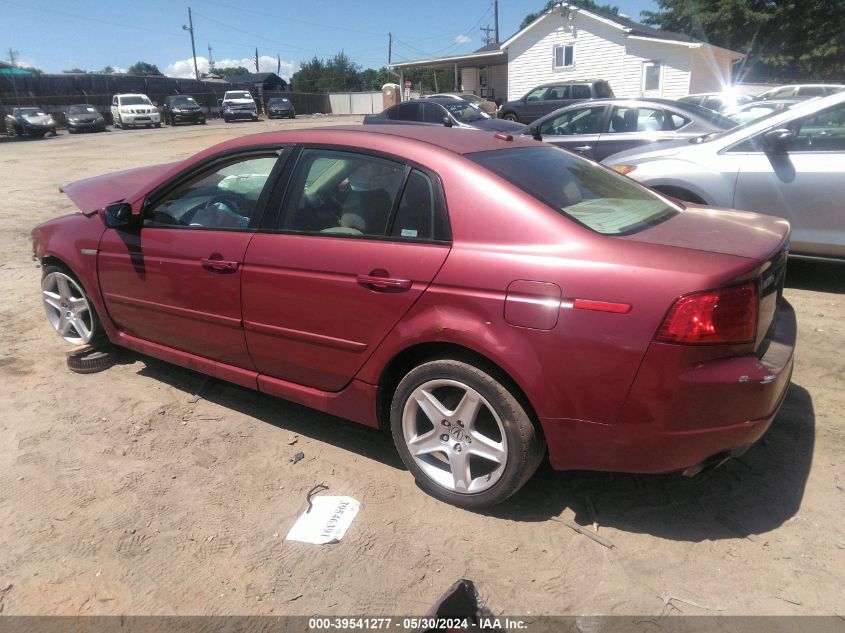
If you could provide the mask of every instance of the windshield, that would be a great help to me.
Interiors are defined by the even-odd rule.
[[[143,96],[128,96],[124,97],[119,98],[120,105],[152,105],[151,101],[147,97]]]
[[[283,98],[274,98],[269,100],[268,104],[271,105],[282,105],[290,103],[287,99]]]
[[[22,108],[19,110],[19,114],[26,117],[33,116],[46,116],[45,112],[38,108]]]
[[[468,158],[515,185],[562,214],[596,232],[607,235],[620,235],[634,233],[659,223],[677,214],[679,209],[645,188],[626,178],[558,148],[548,147],[523,147],[510,149],[466,154]]]
[[[95,114],[99,112],[95,107],[87,105],[74,105],[69,108],[68,114]]]
[[[237,91],[239,92],[227,92],[224,99],[252,99],[250,92],[243,92]]]
[[[198,103],[191,97],[180,97],[173,100],[173,105],[176,106],[190,105],[191,106],[198,106]]]
[[[461,100],[457,100],[453,102],[441,102],[441,105],[448,109],[451,114],[459,121],[466,123],[491,118],[487,114],[474,105]]]

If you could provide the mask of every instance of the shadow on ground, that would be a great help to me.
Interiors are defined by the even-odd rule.
[[[796,514],[802,500],[813,457],[815,417],[810,393],[793,382],[781,410],[767,434],[743,456],[691,480],[676,474],[654,475],[553,471],[546,462],[525,487],[512,498],[488,512],[488,516],[515,521],[544,521],[561,515],[568,507],[574,510],[577,523],[588,527],[595,519],[600,525],[630,532],[645,533],[673,540],[696,541],[743,537],[752,537],[772,531]],[[276,398],[232,385],[150,358],[138,356],[146,364],[139,374],[168,383],[186,393],[186,400],[199,392],[203,399],[288,431],[318,440],[398,469],[404,469],[388,434]]]
[[[845,294],[845,262],[823,262],[791,259],[788,263],[787,270],[786,287],[804,290],[841,294]]]

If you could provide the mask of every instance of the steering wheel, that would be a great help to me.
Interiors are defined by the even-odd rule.
[[[219,194],[214,196],[205,203],[202,208],[207,209],[213,206],[217,205],[217,210],[234,214],[243,217],[236,199],[231,194]]]

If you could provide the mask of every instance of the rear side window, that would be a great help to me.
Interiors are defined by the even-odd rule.
[[[613,91],[607,81],[599,81],[594,84],[594,88],[596,93],[596,98],[612,98],[615,96]]]
[[[411,239],[446,241],[450,240],[450,233],[443,206],[434,183],[426,174],[414,169],[410,174],[403,192],[390,233],[392,237]]]
[[[466,157],[520,188],[560,213],[596,232],[607,235],[623,235],[637,232],[671,218],[678,213],[679,209],[645,188],[622,176],[562,150],[551,147],[523,147],[467,154]],[[518,226],[518,210],[514,210],[514,227]]]
[[[586,85],[579,85],[577,84],[572,86],[572,99],[591,99],[591,93],[590,86]]]
[[[412,121],[418,121],[418,104],[414,103],[403,103],[388,111],[388,118],[393,120]]]

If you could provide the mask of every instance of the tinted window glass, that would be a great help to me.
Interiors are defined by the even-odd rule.
[[[606,81],[599,81],[594,84],[594,88],[596,92],[596,98],[613,98],[614,94],[611,88],[609,83]]]
[[[556,100],[569,99],[571,94],[569,85],[564,85],[560,86],[554,86],[549,88],[544,99],[549,100]]]
[[[145,214],[144,225],[225,229],[240,229],[248,227],[259,197],[277,160],[277,155],[254,157],[233,162],[196,178],[167,194]]]
[[[658,131],[664,129],[664,112],[659,109],[641,107],[637,108],[623,107],[615,106],[612,111],[610,125],[608,131],[610,133],[641,132]]]
[[[666,129],[671,130],[677,130],[686,125],[692,120],[675,113],[665,112],[667,118],[666,123]]]
[[[425,103],[427,104],[423,104],[423,121],[427,123],[439,124],[443,125],[443,119],[447,116],[442,108],[435,104]]]
[[[529,92],[526,96],[526,100],[529,101],[543,99],[545,94],[547,90],[544,86],[540,88],[537,88]]]
[[[391,236],[410,239],[439,240],[448,240],[450,236],[444,210],[440,204],[431,179],[420,171],[413,170],[410,174],[399,204],[396,216],[391,229]]]
[[[591,99],[591,93],[590,86],[586,85],[579,85],[577,84],[572,86],[572,99]]]
[[[550,147],[523,147],[517,148],[468,154],[467,157],[520,188],[562,214],[599,233],[613,235],[636,232],[663,221],[677,214],[679,210],[648,190],[609,170],[598,167],[586,160],[559,149]],[[517,222],[515,209],[515,227]]]
[[[805,117],[790,124],[789,127],[796,131],[796,136],[787,143],[787,148],[789,152],[812,151],[822,151],[845,152],[845,104],[838,104],[812,116]]]
[[[803,87],[799,89],[798,94],[803,97],[807,97],[818,96],[823,95],[827,93],[824,87],[820,86],[810,86],[808,87]]]
[[[326,150],[306,149],[301,153],[291,179],[282,226],[286,230],[352,236],[386,236],[388,220],[404,176],[404,165],[388,160],[360,154]]]
[[[389,112],[388,118],[405,121],[418,121],[418,104],[414,103],[404,103],[397,106]]]
[[[540,134],[545,135],[599,134],[604,107],[591,107],[589,108],[581,108],[567,111],[542,123],[540,127]]]

